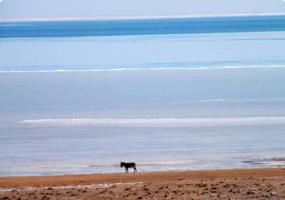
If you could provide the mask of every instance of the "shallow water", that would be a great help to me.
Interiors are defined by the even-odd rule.
[[[284,166],[285,116],[285,63],[284,59],[285,45],[285,32],[269,32],[196,34],[93,37],[49,38],[12,38],[0,40],[0,160],[0,176],[25,175],[37,175],[102,172],[103,173],[121,171],[119,161],[137,161],[139,171],[182,169],[199,169],[267,166]]]

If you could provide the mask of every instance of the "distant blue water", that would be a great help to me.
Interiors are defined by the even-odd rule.
[[[275,31],[285,31],[285,15],[279,16],[246,16],[224,17],[173,18],[165,19],[135,19],[113,20],[72,20],[66,21],[62,20],[58,21],[34,21],[12,22],[0,22],[0,37],[3,38],[28,37],[65,37],[88,36],[103,36],[126,35],[151,35],[174,34],[206,33],[248,32]]]
[[[250,167],[285,167],[285,83],[285,36],[283,16],[263,17],[245,17],[186,19],[106,21],[62,22],[1,23],[0,28],[0,112],[0,176],[65,174],[76,173],[104,173],[121,171],[118,165],[120,161],[137,161],[139,171]],[[81,37],[89,26],[90,30],[88,37]],[[193,30],[187,25],[197,23],[197,27]],[[100,22],[101,32],[93,27]],[[168,26],[176,27],[172,30],[168,30]],[[95,36],[100,32],[106,36]],[[75,22],[78,31],[74,32]],[[65,37],[70,33],[73,37]]]

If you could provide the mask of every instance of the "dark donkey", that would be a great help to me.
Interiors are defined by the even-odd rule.
[[[134,170],[134,174],[135,173],[137,172],[136,163],[132,162],[133,163],[120,162],[120,167],[125,167],[125,173],[128,173],[128,169],[131,168],[135,169]]]

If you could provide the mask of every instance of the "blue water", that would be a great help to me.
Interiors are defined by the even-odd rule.
[[[104,173],[121,171],[118,165],[120,161],[134,161],[138,163],[138,171],[184,169],[192,169],[285,166],[285,86],[284,82],[285,72],[285,36],[283,16],[264,17],[246,17],[183,19],[107,21],[101,22],[106,28],[105,36],[97,36],[93,21],[82,22],[56,22],[2,23],[0,31],[0,118],[0,176],[65,174],[76,173]],[[174,35],[164,28],[164,23],[172,27],[176,26]],[[196,21],[198,28],[185,28]],[[78,27],[78,33],[73,32],[75,23]],[[71,31],[72,37],[66,37],[67,30]],[[129,26],[121,35],[123,26]],[[21,23],[26,31],[21,31]],[[110,30],[117,26],[120,30]],[[162,26],[151,27],[157,23]],[[140,34],[136,31],[141,26]],[[129,25],[135,22],[135,27]]]
[[[246,16],[224,17],[214,17],[180,18],[145,19],[97,20],[74,20],[66,21],[62,20],[54,21],[37,21],[7,22],[0,22],[0,37],[4,38],[27,37],[65,37],[88,36],[103,36],[126,35],[150,35],[173,34],[207,33],[238,32],[249,32],[272,31],[285,31],[285,15],[275,16]]]

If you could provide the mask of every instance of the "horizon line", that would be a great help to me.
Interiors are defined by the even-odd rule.
[[[221,14],[201,15],[172,15],[142,16],[121,16],[115,17],[117,16],[103,17],[99,17],[101,16],[95,17],[62,17],[56,18],[58,17],[37,18],[12,18],[0,19],[0,22],[17,22],[36,21],[68,21],[87,20],[85,21],[92,20],[130,20],[151,19],[171,19],[175,18],[177,19],[182,18],[180,19],[187,18],[209,18],[214,17],[212,18],[219,17],[231,17],[262,16],[285,16],[285,12],[267,13],[263,12],[265,13],[241,13],[225,14]]]

